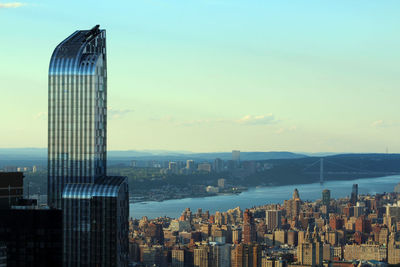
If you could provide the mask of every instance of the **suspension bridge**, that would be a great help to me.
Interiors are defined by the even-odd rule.
[[[400,173],[398,172],[376,171],[364,169],[365,168],[359,168],[352,166],[345,165],[334,160],[325,158],[320,158],[310,164],[303,169],[303,172],[309,173],[311,175],[315,175],[317,179],[319,173],[319,181],[322,185],[326,180],[326,174],[337,175],[346,175],[353,174],[359,177],[364,175],[365,177],[395,175]],[[335,171],[327,171],[329,165],[330,169],[335,169]]]

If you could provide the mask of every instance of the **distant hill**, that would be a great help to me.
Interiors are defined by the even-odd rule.
[[[217,158],[224,160],[229,160],[233,158],[231,152],[201,153],[194,153],[182,151],[147,150],[143,151],[129,150],[123,151],[115,150],[107,151],[109,163],[126,163],[132,160],[146,160],[169,161],[184,161],[188,159],[192,159],[196,161],[212,161]],[[399,163],[400,158],[400,154],[391,154],[367,153],[363,154],[351,153],[346,154],[342,154],[323,156],[326,160],[326,166],[329,170],[330,165],[335,164],[351,166],[349,170],[353,169],[369,169],[379,165],[381,168],[388,167],[393,170],[393,166]],[[0,166],[9,165],[19,165],[25,163],[40,162],[46,165],[47,159],[47,148],[0,148]],[[240,157],[241,161],[257,160],[258,161],[278,161],[283,160],[306,166],[322,157],[320,156],[309,156],[299,153],[272,151],[270,152],[241,152]]]
[[[253,160],[259,160],[280,159],[289,159],[302,158],[307,157],[306,155],[289,152],[280,152],[273,151],[269,152],[241,152],[240,154],[240,158],[242,161]],[[230,152],[226,152],[224,153],[203,153],[193,154],[189,155],[198,158],[211,159],[220,158],[224,160],[231,160],[232,158],[232,153]]]
[[[359,178],[375,177],[398,174],[400,173],[400,154],[379,154],[375,153],[365,154],[342,154],[323,157],[309,157],[294,159],[286,159],[270,160],[268,161],[276,166],[281,166],[285,173],[289,173],[292,168],[292,177],[297,175],[299,178],[301,173],[306,174],[313,174],[316,178],[320,172],[321,163],[320,159],[323,158],[323,165],[324,175],[326,178],[335,180],[348,177]]]
[[[47,157],[47,148],[0,148],[0,160],[23,160],[46,159]]]
[[[324,181],[354,180],[359,178],[380,177],[400,174],[400,154],[341,154],[322,157],[317,155],[312,157],[290,152],[241,152],[241,161],[254,160],[267,164],[243,164],[240,168],[224,172],[223,176],[229,183],[248,187],[314,183],[320,180],[321,161],[323,163],[323,173]],[[212,161],[216,158],[220,158],[224,160],[231,160],[231,152],[219,153],[189,153],[182,151],[108,151],[108,174],[128,176],[131,190],[135,189],[145,191],[149,189],[158,188],[164,185],[186,186],[188,181],[211,185],[216,184],[222,173],[186,175],[175,175],[167,176],[168,179],[152,179],[161,177],[159,170],[154,169],[150,170],[130,167],[130,161],[134,159],[141,160],[174,161],[192,159],[197,162]],[[32,182],[32,192],[37,192],[33,188],[39,189],[44,194],[47,187],[47,149],[40,149],[31,148],[27,149],[0,149],[0,168],[7,166],[39,166],[41,171],[37,174],[27,173],[27,181]],[[256,171],[252,168],[256,165],[261,167]],[[269,166],[265,169],[261,166]]]
[[[232,152],[202,153],[189,153],[187,152],[183,153],[171,151],[158,154],[148,152],[134,151],[108,151],[108,158],[111,160],[120,160],[130,158],[130,159],[145,160],[152,160],[167,161],[171,160],[178,161],[183,161],[189,159],[200,161],[211,161],[217,158],[224,160],[228,160],[232,159]],[[240,152],[240,158],[242,161],[251,160],[258,160],[281,159],[291,159],[307,157],[305,155],[288,152]]]
[[[199,161],[212,161],[217,158],[224,160],[229,160],[233,158],[231,152],[203,153],[193,153],[185,151],[146,150],[144,151],[128,150],[124,151],[118,150],[112,150],[107,152],[109,161],[149,160],[168,161],[184,161],[188,159],[191,159]],[[0,162],[5,161],[9,162],[16,161],[33,161],[38,160],[40,161],[47,160],[47,148],[0,148]],[[251,160],[289,159],[294,159],[307,157],[306,155],[289,152],[281,152],[273,151],[271,152],[241,152],[240,157],[242,161]]]

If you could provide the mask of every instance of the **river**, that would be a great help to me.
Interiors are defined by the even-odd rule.
[[[400,182],[400,175],[382,177],[360,179],[344,181],[328,181],[321,185],[317,183],[255,188],[250,188],[249,190],[237,195],[222,195],[209,197],[177,199],[158,202],[154,201],[135,203],[130,203],[130,216],[138,219],[144,216],[151,218],[166,216],[175,218],[179,217],[182,212],[185,208],[189,208],[195,213],[199,207],[204,211],[209,210],[211,214],[217,211],[224,211],[239,206],[243,209],[270,203],[283,203],[283,201],[292,197],[293,189],[298,188],[301,200],[312,200],[321,199],[321,194],[323,189],[329,189],[331,192],[331,198],[342,198],[350,195],[352,188],[352,184],[358,184],[359,194],[373,194],[387,192],[393,192],[395,185]]]

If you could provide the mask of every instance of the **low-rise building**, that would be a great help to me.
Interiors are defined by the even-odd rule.
[[[382,246],[374,244],[368,244],[354,245],[356,244],[349,245],[349,244],[345,246],[344,251],[344,260],[367,260],[386,261],[387,255],[387,247]]]

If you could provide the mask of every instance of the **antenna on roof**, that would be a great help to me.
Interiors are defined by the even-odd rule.
[[[87,32],[85,36],[86,38],[86,40],[92,37],[94,37],[100,33],[100,25],[95,25],[92,29]]]
[[[100,25],[96,24],[98,25],[96,25],[89,31],[93,32],[97,32],[99,29]]]

